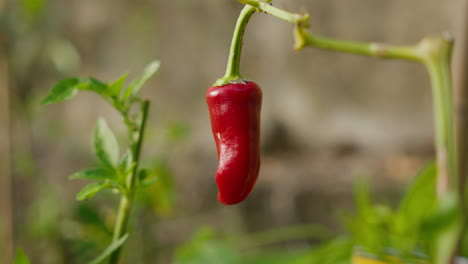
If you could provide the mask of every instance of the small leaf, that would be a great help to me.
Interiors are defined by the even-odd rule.
[[[148,187],[157,181],[159,179],[156,177],[152,177],[154,178],[149,178],[142,181],[140,183],[138,187],[140,188],[144,188]]]
[[[372,213],[372,209],[371,196],[369,184],[367,180],[363,178],[359,178],[354,185],[354,197],[357,209],[358,210],[358,214],[364,216],[368,216]]]
[[[143,168],[145,169],[141,169],[139,175],[139,180],[142,181],[146,179],[150,174],[150,173],[149,169]]]
[[[349,264],[353,254],[354,249],[356,248],[355,241],[353,241],[347,237],[338,237],[330,241],[322,243],[318,246],[309,251],[306,255],[293,262],[299,264],[319,263],[322,264]],[[362,263],[354,261],[351,263]],[[380,262],[369,262],[372,263],[382,263]],[[363,264],[367,262],[362,261]]]
[[[77,200],[83,200],[91,198],[103,189],[108,187],[108,184],[105,182],[95,182],[87,185],[76,195]]]
[[[41,104],[50,104],[60,102],[71,98],[76,95],[77,91],[76,87],[75,86],[80,82],[78,78],[68,78],[60,81],[53,87],[49,93],[41,102]]]
[[[148,169],[144,168],[145,169],[141,169],[138,175],[139,181],[138,188],[141,189],[148,187],[152,184],[156,182],[158,179],[158,177],[154,177],[148,178],[151,176],[152,172]]]
[[[118,240],[109,245],[100,255],[90,262],[88,263],[91,264],[97,264],[101,263],[115,251],[121,247],[126,241],[127,240],[129,235],[127,234],[125,234]]]
[[[90,77],[89,80],[89,84],[90,84],[88,89],[92,90],[99,94],[104,95],[108,95],[109,93],[108,85],[92,77]]]
[[[95,93],[105,97],[109,97],[110,95],[109,88],[107,84],[96,79],[92,77],[89,77],[87,81],[80,83],[76,88],[80,90],[83,90],[95,92]]]
[[[30,260],[29,259],[25,253],[23,249],[19,248],[18,248],[14,259],[13,264],[30,264]]]
[[[118,163],[119,151],[119,146],[117,141],[112,131],[108,126],[104,119],[100,118],[97,122],[97,125],[94,132],[94,151],[96,155],[103,165],[112,168],[116,168]]]
[[[354,185],[354,195],[356,210],[356,215],[352,216],[350,215],[344,218],[344,224],[350,232],[355,243],[366,248],[370,252],[375,253],[379,253],[382,248],[386,246],[385,242],[388,236],[386,225],[390,220],[385,218],[388,217],[394,218],[389,209],[381,206],[374,206],[372,203],[372,197],[368,181],[363,178],[359,178]]]
[[[130,84],[126,89],[124,93],[123,98],[124,100],[129,99],[130,95],[134,95],[138,93],[141,89],[142,86],[158,71],[160,66],[160,62],[158,61],[153,61],[146,67],[142,75],[137,79],[133,81]]]
[[[101,231],[112,238],[112,232],[107,225],[106,222],[99,212],[97,204],[89,203],[78,203],[75,209],[75,214],[77,215],[77,219],[81,224],[83,226],[87,226],[87,225],[96,227],[98,231]]]
[[[92,90],[89,88],[91,85],[90,83],[86,81],[87,82],[81,82],[79,83],[74,87],[78,90]]]
[[[81,179],[96,180],[100,180],[111,179],[115,177],[115,173],[111,170],[106,168],[94,168],[96,169],[91,169],[78,172],[73,174],[74,175],[69,176],[69,179],[73,180],[74,179]]]
[[[124,174],[128,172],[129,172],[130,169],[132,169],[134,163],[133,160],[133,156],[131,151],[129,150],[127,151],[126,151],[124,155],[121,159],[119,167]]]
[[[126,79],[128,74],[127,73],[123,75],[113,83],[110,86],[109,84],[109,88],[108,88],[110,92],[113,96],[119,96],[121,92]]]
[[[407,240],[410,236],[417,240],[420,235],[420,227],[421,223],[428,213],[434,206],[436,202],[436,189],[437,173],[435,164],[431,163],[421,171],[408,190],[403,200],[400,205],[394,222],[395,226],[396,232],[402,235],[403,239]],[[406,249],[411,251],[411,248]]]
[[[133,171],[136,165],[136,164],[133,160],[133,155],[131,151],[129,150],[128,149],[121,159],[119,164],[119,168],[118,181],[125,185],[125,182],[127,178]]]

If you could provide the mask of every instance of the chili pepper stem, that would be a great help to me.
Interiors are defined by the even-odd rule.
[[[238,18],[233,35],[231,43],[229,57],[225,74],[222,78],[218,79],[213,86],[222,86],[229,83],[235,83],[244,82],[245,78],[240,74],[240,61],[242,52],[243,42],[244,33],[248,23],[252,15],[258,10],[254,6],[246,5],[242,10]],[[271,2],[271,0],[267,0],[263,3]]]
[[[214,86],[222,86],[228,83],[232,82],[241,81],[242,77],[240,74],[240,60],[242,51],[243,43],[243,38],[247,24],[251,17],[255,12],[256,9],[254,7],[246,5],[242,10],[238,18],[234,32],[231,44],[228,61],[225,76],[219,79],[215,82]]]
[[[150,105],[150,101],[144,100],[141,105],[141,122],[136,137],[130,136],[133,142],[131,142],[132,153],[134,158],[135,166],[132,173],[131,172],[126,180],[127,188],[128,192],[121,197],[118,211],[116,223],[114,227],[113,237],[112,242],[119,240],[126,232],[134,196],[138,169],[139,167],[142,144],[144,137],[144,133]],[[111,255],[109,259],[109,264],[118,264],[123,245],[121,247],[114,251]],[[130,134],[134,130],[129,127]]]

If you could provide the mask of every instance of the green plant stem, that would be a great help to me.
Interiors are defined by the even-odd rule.
[[[353,42],[346,41],[322,37],[310,34],[306,29],[309,27],[309,14],[296,14],[288,12],[270,5],[264,2],[260,2],[255,0],[237,0],[240,2],[249,5],[269,14],[286,21],[295,24],[295,48],[300,49],[306,46],[310,46],[328,50],[351,53],[382,58],[406,59],[416,61],[422,61],[423,58],[419,52],[419,45],[407,46],[399,46],[375,43]]]
[[[458,153],[456,147],[456,141],[454,111],[453,94],[450,67],[453,44],[453,40],[449,37],[444,38],[426,38],[421,45],[423,53],[425,54],[423,62],[429,74],[431,81],[434,105],[435,133],[436,137],[435,139],[438,173],[437,192],[440,197],[450,192],[459,195],[459,205],[463,204],[459,187],[462,175],[458,164]],[[453,248],[449,248],[449,259],[442,258],[436,260],[436,264],[454,263],[457,252],[456,242],[460,243],[459,238],[460,232],[458,232]],[[466,218],[462,212],[461,223],[464,223]],[[453,241],[446,241],[445,244],[449,244]]]
[[[455,140],[454,111],[450,67],[451,56],[453,44],[453,40],[446,38],[427,38],[423,44],[426,56],[425,55],[424,63],[428,71],[431,80],[434,103],[434,110],[436,134],[436,142],[438,173],[438,193],[441,195],[449,191],[458,192],[458,181],[457,156]]]
[[[294,24],[302,22],[302,26],[307,26],[308,28],[308,20],[309,16],[307,14],[303,15],[291,13],[278,8],[274,7],[270,4],[271,0],[270,1],[266,1],[246,0],[239,0],[239,2],[252,6],[262,11],[270,14],[281,19]]]
[[[146,100],[142,102],[141,107],[142,116],[141,123],[138,136],[136,142],[132,147],[133,155],[135,163],[135,165],[132,175],[131,173],[128,179],[127,178],[127,183],[129,190],[134,191],[135,184],[137,176],[136,175],[138,171],[141,152],[142,145],[144,138],[144,133],[146,126],[146,121],[147,121],[150,104],[151,103],[147,100]]]
[[[148,116],[149,109],[150,105],[149,101],[146,100],[142,102],[141,109],[141,121],[138,132],[137,136],[131,144],[132,152],[134,158],[135,166],[132,173],[128,177],[126,180],[127,188],[127,193],[121,197],[118,211],[116,223],[114,229],[112,242],[119,240],[126,232],[131,209],[134,197],[136,179],[140,160],[140,156],[146,123]],[[109,259],[109,264],[117,264],[119,260],[121,251],[123,247],[122,245],[121,247],[114,251],[111,255]],[[133,131],[130,128],[129,131]]]
[[[229,83],[244,82],[244,77],[240,73],[240,61],[242,52],[243,42],[244,33],[248,23],[252,15],[256,12],[256,8],[247,4],[242,10],[238,18],[233,35],[231,43],[228,61],[225,74],[222,78],[218,79],[213,86],[222,86]],[[267,0],[264,2],[271,2],[271,0]]]
[[[243,38],[247,24],[251,17],[255,13],[256,9],[254,7],[246,5],[242,10],[238,18],[232,39],[229,56],[226,71],[224,76],[216,81],[214,85],[217,86],[221,86],[229,83],[238,81],[243,79],[240,73],[240,60],[242,52],[243,42]]]
[[[421,58],[417,51],[419,46],[398,46],[376,43],[365,43],[353,42],[338,40],[316,36],[314,36],[304,32],[305,44],[306,45],[328,50],[351,53],[389,59],[403,59],[416,61],[420,61]]]

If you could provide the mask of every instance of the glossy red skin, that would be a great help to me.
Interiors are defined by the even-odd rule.
[[[216,175],[216,181],[218,188],[218,200],[225,205],[230,205],[240,203],[248,196],[255,184],[259,173],[260,165],[260,115],[262,100],[262,92],[259,86],[252,82],[245,82],[211,87],[207,90],[206,99],[209,108],[212,130],[218,153],[219,163]]]

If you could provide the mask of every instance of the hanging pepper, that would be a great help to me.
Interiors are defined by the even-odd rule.
[[[260,165],[260,115],[262,100],[262,92],[259,86],[253,82],[241,82],[237,83],[231,83],[221,86],[214,86],[209,88],[206,94],[206,100],[209,108],[212,130],[217,149],[219,163],[216,175],[216,181],[218,188],[218,199],[222,204],[230,205],[238,203],[244,200],[251,191],[256,182],[259,173]]]
[[[262,92],[259,86],[250,81],[246,81],[239,71],[241,52],[242,54],[243,36],[249,19],[257,11],[254,7],[246,5],[242,10],[237,21],[232,40],[225,76],[217,80],[213,87],[209,88],[206,94],[206,98],[210,114],[212,130],[217,149],[219,161],[218,168],[216,172],[216,181],[218,188],[218,199],[222,204],[230,205],[242,202],[248,196],[256,182],[260,167],[260,113],[262,101]]]

